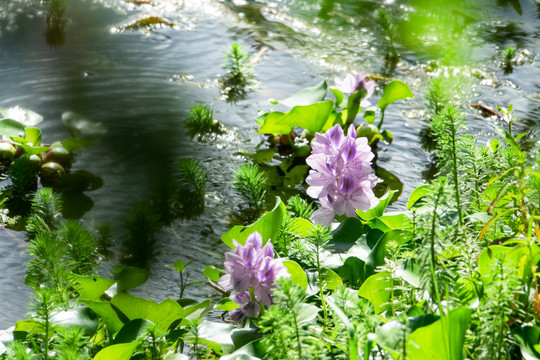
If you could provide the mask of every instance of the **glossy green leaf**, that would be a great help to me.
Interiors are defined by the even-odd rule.
[[[232,330],[231,334],[231,338],[233,342],[235,347],[238,349],[253,341],[260,339],[262,335],[257,328],[243,328],[237,329]]]
[[[336,99],[336,107],[338,108],[342,108],[346,106],[348,100],[341,91],[335,88],[330,88],[330,90],[333,94]]]
[[[356,91],[349,97],[347,105],[347,118],[346,122],[350,124],[352,123],[358,114],[362,109],[360,105],[361,100],[366,97],[367,93],[367,89],[361,88]]]
[[[310,322],[317,318],[318,312],[319,314],[320,308],[317,306],[312,304],[302,303],[300,304],[299,304],[297,309],[298,311],[297,322],[302,323]]]
[[[365,298],[371,302],[374,306],[375,313],[378,314],[384,311],[391,309],[391,304],[389,303],[391,295],[392,281],[389,272],[383,271],[370,276],[364,283],[358,291],[358,295]]]
[[[85,299],[96,300],[100,298],[106,290],[110,288],[116,281],[97,276],[79,276],[75,278],[75,289],[79,294],[79,299]]]
[[[449,360],[462,360],[464,357],[464,351],[463,347],[466,331],[468,327],[473,309],[467,308],[456,308],[447,315],[441,318],[437,321],[427,326],[421,327],[408,336],[407,349],[408,358],[412,360],[424,360],[428,359]]]
[[[253,154],[241,151],[240,154],[248,158],[252,159],[254,163],[261,164],[270,162],[273,158],[276,152],[276,150],[272,148],[268,148],[270,149],[260,149],[258,150]]]
[[[24,134],[25,130],[24,125],[17,121],[16,120],[4,118],[0,120],[0,135],[7,136],[16,137],[20,137]]]
[[[153,323],[145,319],[135,319],[126,323],[117,334],[111,344],[130,343],[137,340],[144,338],[147,334],[147,329],[152,327]]]
[[[399,229],[392,229],[384,233],[368,256],[367,263],[375,268],[385,264],[385,259],[388,252],[386,249],[386,245],[390,242],[394,242],[401,245],[401,244],[405,243],[408,238],[405,234],[403,230]]]
[[[41,130],[38,128],[31,127],[27,127],[26,129],[25,127],[25,142],[28,143],[33,146],[40,146],[41,144]]]
[[[86,305],[91,308],[94,312],[98,314],[101,320],[107,328],[108,333],[112,336],[116,334],[123,326],[125,322],[130,321],[127,317],[109,302],[108,301],[90,300],[80,300],[80,302]]]
[[[183,272],[186,265],[182,260],[176,260],[174,263],[174,267],[177,271],[181,273]]]
[[[234,344],[232,340],[231,335],[232,330],[236,328],[233,324],[225,324],[220,322],[216,322],[204,320],[199,326],[199,335],[201,338],[211,342],[215,344],[219,344],[219,348],[213,348],[216,350],[227,353],[234,351]]]
[[[116,344],[106,347],[97,353],[93,360],[130,360],[138,345],[140,342],[134,342],[128,343]]]
[[[97,315],[90,307],[84,306],[78,306],[78,307],[62,311],[56,313],[51,317],[51,321],[65,328],[77,327],[83,329],[86,336],[91,337],[94,335],[97,330],[99,324],[99,320]]]
[[[262,124],[258,134],[288,134],[296,127],[300,127],[306,129],[312,133],[320,131],[326,123],[333,109],[333,100],[327,100],[327,101],[315,103],[310,105],[293,107],[290,112],[284,114],[277,112],[265,114],[261,119]]]
[[[366,110],[363,116],[365,120],[368,124],[373,124],[373,123],[375,119],[375,111],[371,110]]]
[[[391,201],[396,191],[390,189],[384,196],[380,198],[379,204],[374,208],[367,211],[363,211],[359,210],[356,211],[357,215],[362,219],[366,221],[374,218],[382,216],[387,207]]]
[[[383,130],[380,134],[382,137],[382,139],[385,143],[390,144],[393,142],[394,137],[392,133],[388,130]]]
[[[22,143],[17,146],[19,146],[24,149],[25,152],[28,156],[40,154],[45,152],[49,150],[51,148],[47,147],[36,147]]]
[[[222,271],[211,265],[209,265],[203,270],[203,274],[210,280],[216,282],[218,282],[222,274]]]
[[[149,271],[135,267],[127,267],[122,270],[118,276],[118,287],[117,291],[121,292],[126,290],[135,288],[144,283],[148,280],[149,276]]]
[[[85,148],[90,146],[94,143],[92,141],[87,139],[67,138],[61,142],[63,147],[70,152],[72,152],[75,150]]]
[[[296,217],[291,219],[290,227],[291,231],[291,233],[304,237],[309,235],[314,226],[309,220],[302,218]]]
[[[425,196],[431,192],[431,188],[433,188],[429,185],[421,185],[414,189],[410,196],[409,195],[409,199],[407,203],[407,209],[409,209],[412,207]]]
[[[344,247],[348,249],[350,247],[347,245],[352,245],[362,236],[364,229],[362,222],[357,218],[350,217],[343,220],[340,224],[332,233],[332,243],[335,249],[339,251],[343,250]]]
[[[384,88],[383,94],[380,100],[377,105],[382,111],[389,105],[397,101],[408,98],[414,98],[414,95],[408,86],[404,83],[398,80],[393,80]]]
[[[522,327],[515,328],[512,332],[517,340],[520,347],[521,353],[525,360],[540,360],[540,328],[535,326],[520,326]]]
[[[407,341],[406,336],[410,334],[419,328],[430,325],[439,319],[439,317],[431,314],[408,318],[405,323],[395,320],[389,322],[381,326],[376,329],[377,343],[382,346],[388,351],[399,351],[403,349],[404,341]]]
[[[373,229],[379,229],[384,232],[389,231],[395,229],[406,229],[412,227],[412,221],[405,213],[399,213],[394,215],[385,215],[374,218],[368,221],[366,225],[370,226]]]
[[[294,261],[290,260],[285,260],[284,259],[283,264],[287,269],[287,270],[291,276],[291,278],[298,286],[304,290],[308,289],[307,288],[308,282],[307,276],[305,272],[299,264]]]
[[[232,228],[222,236],[222,241],[229,247],[234,248],[233,243],[233,238],[240,244],[244,245],[246,240],[249,235],[256,231],[258,231],[262,236],[264,245],[269,239],[276,239],[284,217],[286,213],[286,208],[282,201],[278,198],[276,198],[276,205],[273,210],[263,215],[258,221],[251,225],[247,226],[241,226],[237,225]]]
[[[163,331],[167,330],[173,323],[185,317],[185,311],[174,299],[167,299],[160,303],[159,304],[152,301],[133,296],[133,295],[125,293],[119,293],[112,298],[111,303],[115,306],[131,320],[136,319],[146,319],[151,321],[155,324],[157,328]]]
[[[343,284],[341,277],[332,270],[328,268],[322,268],[321,270],[322,278],[324,285],[325,288],[329,290],[335,290],[335,289]]]
[[[292,96],[278,102],[287,106],[292,107],[299,105],[303,106],[312,104],[324,100],[325,96],[326,96],[328,87],[326,81],[322,81],[314,86],[305,88],[299,92]]]
[[[211,301],[208,299],[206,300],[187,307],[184,307],[185,317],[189,320],[194,320],[194,319],[202,317],[204,313],[208,310],[211,305]]]
[[[237,308],[239,308],[239,305],[234,302],[230,300],[226,300],[225,302],[217,304],[216,307],[216,309],[226,311],[231,311]]]
[[[366,263],[362,260],[356,257],[352,256],[346,259],[342,266],[336,269],[336,273],[344,280],[348,282],[351,287],[359,288],[363,284],[367,277],[366,271]]]

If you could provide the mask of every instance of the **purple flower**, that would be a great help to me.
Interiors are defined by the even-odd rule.
[[[236,247],[234,252],[229,252],[225,254],[226,259],[224,266],[227,273],[219,279],[219,284],[227,290],[231,290],[230,299],[243,308],[234,310],[229,314],[234,321],[240,321],[247,317],[257,317],[260,309],[258,301],[267,306],[272,305],[271,294],[272,290],[275,286],[275,280],[281,277],[289,276],[281,260],[274,258],[274,251],[273,246],[269,240],[262,248],[262,236],[257,232],[253,232],[246,240],[244,245],[239,244],[235,239],[233,243]],[[249,289],[253,289],[251,293]]]
[[[336,77],[335,80],[336,88],[342,92],[351,94],[360,89],[364,88],[367,92],[366,98],[372,95],[374,91],[375,85],[375,81],[367,81],[366,79],[368,75],[367,73],[352,75],[354,74],[348,73],[343,80]]]
[[[379,179],[372,173],[371,162],[374,156],[365,137],[356,139],[356,130],[352,124],[349,128],[346,137],[340,125],[336,125],[324,134],[316,134],[316,139],[312,145],[313,152],[305,161],[312,168],[306,180],[309,186],[307,190],[307,194],[320,200],[321,208],[313,213],[311,220],[326,226],[330,225],[335,215],[345,215],[349,217],[356,217],[356,210],[367,210],[376,206],[379,201],[371,191]]]

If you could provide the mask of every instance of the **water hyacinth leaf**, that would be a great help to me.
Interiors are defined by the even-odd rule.
[[[366,221],[383,215],[385,210],[392,200],[396,191],[394,190],[389,190],[384,196],[379,199],[380,201],[378,205],[374,208],[367,211],[363,211],[359,210],[356,211],[357,215],[362,219]]]
[[[131,320],[136,319],[146,319],[152,321],[160,331],[166,331],[175,321],[185,318],[185,311],[174,299],[167,299],[160,303],[159,304],[155,302],[137,297],[126,293],[119,293],[112,298],[111,303],[115,306]]]
[[[78,192],[93,191],[98,189],[103,186],[103,179],[97,176],[86,170],[81,169],[66,174],[62,177],[61,182],[62,190],[65,192]]]
[[[400,213],[393,215],[385,215],[378,217],[372,219],[368,221],[366,225],[370,226],[373,229],[378,229],[384,232],[389,231],[393,229],[404,229],[412,227],[412,221],[406,214]]]
[[[99,122],[95,123],[87,119],[83,116],[79,114],[69,111],[62,114],[62,120],[64,124],[70,133],[73,138],[88,137],[100,135],[105,134],[107,131],[103,124]]]
[[[293,130],[294,126],[281,120],[286,116],[286,113],[276,111],[264,114],[255,120],[261,127],[257,133],[258,134],[289,134]]]
[[[388,144],[391,144],[393,141],[394,137],[392,133],[388,130],[384,130],[379,134],[382,136],[382,140]]]
[[[194,319],[202,317],[202,316],[211,305],[211,301],[207,299],[207,300],[204,301],[191,306],[189,306],[184,308],[184,313],[185,317],[189,320],[194,320]]]
[[[20,137],[24,134],[25,130],[25,129],[24,125],[17,121],[16,120],[4,118],[0,120],[0,135],[14,137]]]
[[[332,270],[328,268],[322,268],[321,271],[322,278],[324,285],[325,288],[329,290],[335,290],[335,289],[343,284],[341,277]]]
[[[409,260],[403,263],[395,270],[394,275],[397,277],[402,279],[414,287],[419,288],[421,284],[420,270],[420,266],[414,262]]]
[[[227,311],[231,311],[237,308],[239,308],[239,305],[234,302],[230,300],[224,299],[225,300],[222,304],[221,302],[216,305],[215,308],[219,310]]]
[[[457,308],[450,311],[448,315],[427,326],[421,327],[408,336],[407,346],[407,356],[412,360],[438,359],[443,360],[462,360],[464,352],[463,347],[466,331],[468,327],[473,310],[468,308]]]
[[[97,276],[79,276],[74,279],[75,284],[75,288],[79,295],[79,299],[85,299],[96,300],[100,298],[103,293],[113,285],[116,281]]]
[[[361,100],[367,96],[367,89],[361,88],[356,91],[349,97],[347,107],[347,112],[348,110],[346,121],[348,124],[352,123],[358,114],[362,109],[360,105]]]
[[[216,282],[218,281],[222,274],[222,271],[221,271],[214,266],[210,265],[209,265],[203,270],[203,274],[210,280]]]
[[[521,353],[525,360],[540,360],[540,328],[535,326],[521,326],[523,327],[515,328],[512,332],[517,340],[520,347]]]
[[[33,146],[40,146],[41,144],[41,131],[39,128],[31,127],[26,127],[25,130],[25,143],[29,144]]]
[[[399,350],[403,348],[403,341],[407,341],[404,337],[410,334],[420,327],[428,326],[438,320],[438,316],[430,314],[407,318],[406,324],[395,320],[387,323],[381,326],[376,329],[377,343],[390,350]]]
[[[508,247],[498,245],[494,245],[485,248],[480,254],[478,258],[478,263],[479,271],[481,275],[483,283],[488,285],[493,280],[494,274],[497,262],[502,261],[503,263],[507,256],[513,249]]]
[[[232,353],[224,356],[220,357],[220,360],[261,360],[265,353],[258,354],[257,348],[258,341],[254,341],[247,344],[238,349]]]
[[[331,112],[326,122],[320,131],[322,133],[326,132],[327,130],[331,128],[335,125],[339,123],[342,124],[341,122],[341,118],[338,113],[337,114],[334,110],[333,112]],[[308,152],[305,157],[306,157],[310,154]]]
[[[343,220],[340,224],[332,233],[332,238],[331,243],[335,251],[341,252],[345,252],[349,250],[352,245],[356,243],[359,238],[363,235],[364,228],[362,222],[358,218],[354,218],[350,217]]]
[[[236,348],[238,349],[253,341],[260,339],[262,335],[258,330],[258,328],[244,328],[240,329],[236,329],[232,330],[231,334],[231,338]]]
[[[273,158],[276,152],[276,150],[271,148],[272,149],[260,149],[258,150],[253,154],[242,151],[238,153],[253,160],[253,162],[258,164],[262,164],[270,162]]]
[[[84,306],[78,306],[78,307],[71,309],[66,310],[56,313],[51,317],[51,321],[65,328],[77,327],[83,330],[86,336],[91,337],[96,333],[99,323],[99,319],[97,315],[90,307]]]
[[[244,245],[246,240],[249,235],[256,231],[260,233],[263,239],[263,246],[269,239],[276,239],[281,225],[286,212],[285,206],[278,196],[276,199],[276,205],[273,210],[264,215],[252,225],[244,226],[237,225],[232,228],[222,236],[222,242],[234,249],[233,240],[234,238],[239,244]]]
[[[299,323],[303,323],[310,322],[317,318],[317,316],[320,310],[318,306],[313,305],[313,304],[302,303],[298,305],[298,311],[297,320]]]
[[[30,110],[23,107],[16,106],[14,107],[6,108],[4,107],[0,108],[0,114],[5,118],[10,118],[20,123],[24,126],[29,127],[33,127],[37,125],[43,121],[43,117],[40,115]]]
[[[333,109],[333,100],[329,100],[305,106],[296,106],[284,117],[283,121],[288,123],[295,127],[300,127],[306,129],[312,133],[320,132],[323,127],[326,123]]]
[[[373,124],[373,123],[375,119],[375,111],[371,110],[366,110],[363,116],[365,121],[369,124]]]
[[[398,80],[393,80],[384,88],[383,94],[380,100],[377,105],[382,111],[389,105],[397,101],[408,98],[414,98],[414,95],[408,86],[404,83]]]
[[[290,227],[292,230],[291,232],[302,237],[305,237],[309,235],[314,226],[309,220],[302,218],[296,217],[291,219],[291,223]]]
[[[330,88],[330,90],[334,96],[336,100],[336,102],[335,103],[337,108],[341,108],[345,107],[348,101],[348,97],[344,96],[344,94],[339,90],[335,88]]]
[[[24,144],[20,143],[22,144],[17,145],[19,146],[23,149],[28,156],[35,155],[46,152],[47,151],[51,148],[47,147],[35,147],[30,145]]]
[[[300,265],[294,261],[290,260],[285,260],[284,259],[283,264],[287,269],[294,283],[304,290],[306,290],[307,289],[308,281],[306,273],[304,271]]]
[[[391,309],[391,305],[389,302],[391,294],[391,289],[393,284],[389,272],[383,271],[370,276],[363,284],[359,290],[358,295],[365,298],[371,302],[374,306],[375,313],[378,314],[384,311]]]
[[[118,276],[118,293],[126,290],[135,288],[144,283],[148,280],[149,276],[149,271],[135,267],[127,267],[122,270]]]
[[[407,209],[411,209],[411,207],[412,207],[425,196],[431,192],[431,188],[433,188],[429,185],[421,185],[414,189],[413,191],[409,197],[409,199],[407,203]]]
[[[135,319],[126,323],[117,334],[111,344],[130,343],[139,339],[144,338],[147,333],[147,329],[152,327],[153,323],[145,319]]]
[[[112,336],[116,334],[124,325],[124,323],[130,320],[119,310],[108,301],[90,300],[80,300],[80,302],[86,305],[91,308],[94,312],[98,314],[101,320],[107,328],[108,333]]]
[[[205,320],[200,324],[198,329],[200,338],[206,340],[204,343],[211,347],[215,351],[217,350],[218,354],[227,353],[234,351],[234,344],[232,340],[231,335],[232,330],[236,328],[234,325],[221,323],[210,321]]]
[[[344,280],[348,282],[351,287],[358,288],[363,284],[367,277],[367,275],[365,271],[366,263],[362,260],[356,257],[352,256],[346,259],[342,266],[336,269],[336,273]]]
[[[324,100],[325,96],[326,96],[328,87],[326,81],[322,81],[314,86],[305,88],[299,92],[292,96],[278,102],[290,107],[293,107],[299,105],[303,106],[312,104]]]
[[[386,249],[387,243],[393,241],[401,245],[407,241],[408,237],[404,236],[404,231],[400,229],[392,229],[388,231],[381,237],[372,250],[369,255],[366,263],[371,266],[375,268],[385,264],[385,258],[388,253]]]
[[[130,342],[132,343],[113,344],[115,345],[108,346],[98,352],[94,358],[94,360],[129,360],[132,356],[140,342]]]

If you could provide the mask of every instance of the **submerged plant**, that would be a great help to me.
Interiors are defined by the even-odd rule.
[[[224,58],[225,62],[223,68],[227,71],[226,75],[222,77],[222,90],[224,95],[228,101],[233,102],[244,99],[247,95],[248,88],[253,82],[254,74],[250,62],[251,57],[249,52],[243,50],[243,47],[237,43],[232,43]]]
[[[242,197],[249,207],[255,210],[259,214],[261,213],[264,207],[264,201],[266,192],[265,187],[268,179],[265,173],[261,172],[260,167],[255,164],[242,164],[234,171],[233,189]]]
[[[199,138],[203,135],[207,133],[221,133],[221,124],[213,118],[213,112],[208,106],[204,105],[194,105],[190,110],[185,120],[185,127],[188,128],[188,133],[190,136],[192,138],[198,135]]]
[[[336,215],[345,215],[349,217],[356,217],[356,210],[367,210],[376,206],[379,201],[371,191],[379,179],[373,173],[371,166],[371,160],[375,157],[365,138],[356,138],[356,132],[354,126],[350,126],[346,137],[340,125],[336,125],[324,134],[315,133],[316,139],[312,144],[312,154],[306,159],[306,163],[312,168],[306,180],[310,186],[307,190],[307,194],[314,198],[319,198],[322,208],[314,212],[310,219],[314,222],[329,226]]]
[[[178,218],[185,219],[193,219],[204,213],[206,186],[208,178],[206,169],[200,162],[192,158],[184,158],[178,164],[177,171],[175,176],[174,191],[169,201],[173,215]]]
[[[34,165],[27,157],[22,157],[13,161],[13,162],[9,168],[8,174],[12,184],[7,187],[3,195],[9,197],[5,204],[9,211],[10,216],[14,216],[18,215],[23,216],[28,216],[31,208],[31,201],[34,194],[37,190],[37,177]]]

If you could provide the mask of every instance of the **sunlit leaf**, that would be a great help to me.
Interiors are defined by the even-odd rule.
[[[281,225],[286,212],[285,204],[278,198],[276,198],[276,205],[273,210],[265,214],[257,221],[253,224],[248,226],[235,226],[229,230],[229,231],[222,235],[222,241],[231,248],[234,248],[233,239],[234,239],[243,246],[249,235],[256,231],[258,231],[262,236],[264,245],[269,239],[276,239]]]
[[[307,276],[305,272],[299,264],[294,261],[290,260],[284,260],[283,263],[289,273],[291,278],[298,286],[304,290],[308,289],[307,288],[308,282]]]
[[[19,137],[23,135],[25,131],[24,125],[17,121],[12,119],[5,118],[0,120],[0,135],[7,136],[15,137]]]
[[[134,342],[130,343],[115,344],[106,347],[97,353],[93,360],[129,360],[132,356],[139,343],[140,342]]]
[[[109,302],[108,301],[90,300],[80,300],[80,302],[86,305],[91,308],[94,312],[98,314],[101,320],[105,325],[109,334],[113,336],[122,328],[125,322],[130,320],[120,311]]]
[[[410,196],[409,195],[409,199],[407,203],[407,209],[409,209],[412,207],[420,200],[425,196],[430,193],[431,186],[429,185],[421,185],[414,189]]]
[[[305,88],[299,92],[294,95],[278,102],[282,104],[292,107],[299,105],[309,105],[324,100],[327,93],[327,89],[328,87],[326,81],[323,80],[318,84],[314,86]]]
[[[522,326],[514,329],[512,332],[514,334],[518,341],[522,355],[525,360],[540,360],[540,353],[539,349],[540,341],[540,328],[535,326]]]
[[[332,270],[328,268],[322,268],[321,270],[322,280],[325,288],[329,290],[335,290],[335,289],[343,284],[341,277]]]
[[[126,323],[117,334],[112,342],[113,344],[126,343],[130,343],[137,340],[142,340],[147,334],[147,329],[152,327],[153,323],[145,319],[135,319]]]
[[[397,101],[408,98],[414,98],[414,95],[408,86],[404,83],[398,80],[394,80],[388,83],[384,90],[381,98],[377,105],[382,111],[389,105]]]
[[[129,289],[135,288],[140,285],[144,283],[148,280],[149,276],[149,271],[135,267],[127,267],[122,270],[118,276],[118,293]]]
[[[380,198],[379,204],[374,208],[367,211],[357,210],[356,212],[358,216],[362,219],[366,221],[383,215],[386,208],[391,201],[396,191],[390,189],[384,196]]]
[[[363,297],[370,301],[374,306],[375,313],[378,314],[384,311],[391,309],[391,305],[389,302],[393,283],[389,273],[385,271],[377,273],[369,277],[364,283],[358,291],[358,295]]]
[[[82,276],[75,278],[75,288],[79,295],[79,299],[87,299],[96,300],[100,298],[103,293],[113,285],[116,281],[97,276]]]
[[[210,280],[216,282],[218,281],[222,274],[222,272],[218,269],[215,267],[211,265],[209,265],[203,270],[203,274]]]

